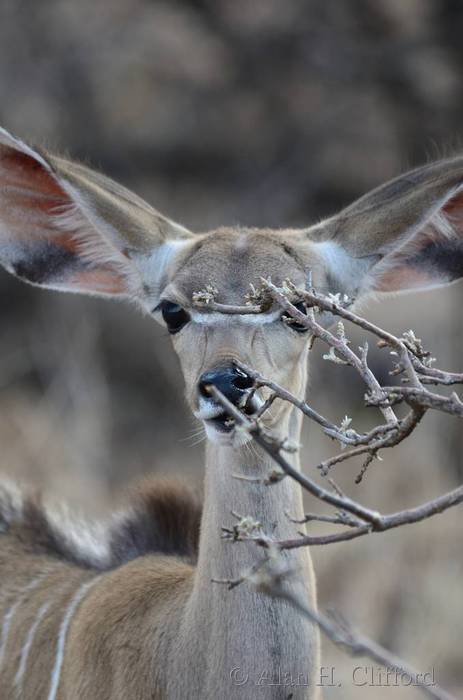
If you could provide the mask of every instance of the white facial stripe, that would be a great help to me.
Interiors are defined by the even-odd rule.
[[[55,663],[52,671],[50,688],[48,700],[55,700],[57,696],[61,671],[63,663],[66,638],[68,629],[75,611],[87,592],[99,579],[99,577],[95,577],[82,585],[77,591],[73,597],[66,611],[59,630]]]
[[[40,608],[34,619],[33,623],[28,633],[24,644],[21,651],[18,669],[14,681],[18,696],[18,697],[22,697],[23,689],[23,682],[29,655],[37,629],[40,623],[50,607],[52,601],[46,601]]]
[[[280,317],[282,311],[277,311],[268,313],[248,314],[229,314],[218,312],[201,312],[196,310],[189,311],[191,317],[194,322],[204,325],[226,325],[230,323],[230,320],[236,321],[237,320],[241,323],[249,325],[260,325],[272,323]]]

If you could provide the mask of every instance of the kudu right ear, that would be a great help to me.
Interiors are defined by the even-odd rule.
[[[405,174],[367,194],[336,216],[310,229],[307,233],[321,255],[333,291],[345,292],[354,297],[360,297],[369,292],[390,292],[429,288],[447,284],[463,277],[463,156],[424,166]]]
[[[131,192],[104,176],[83,166],[35,149],[0,129],[0,264],[13,274],[28,282],[53,289],[99,295],[139,297],[147,290],[154,301],[167,263],[179,241],[185,241],[191,235],[187,230],[164,217]]]

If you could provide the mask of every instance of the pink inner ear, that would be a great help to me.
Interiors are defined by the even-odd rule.
[[[0,198],[3,207],[2,218],[7,223],[15,237],[23,239],[30,236],[31,223],[35,221],[37,229],[46,222],[49,216],[54,214],[70,204],[69,197],[60,185],[41,163],[34,160],[31,156],[12,149],[0,146],[0,185],[1,189]],[[24,225],[27,217],[29,225]]]
[[[0,181],[4,182],[7,186],[14,187],[26,188],[38,195],[44,195],[43,202],[37,197],[38,204],[43,207],[47,202],[50,207],[50,200],[68,200],[67,195],[59,184],[40,162],[35,160],[29,155],[13,149],[0,146]]]
[[[23,279],[54,288],[106,294],[126,294],[128,287],[127,280],[117,264],[110,261],[115,251],[105,249],[105,241],[86,219],[55,176],[51,166],[41,162],[39,154],[36,161],[33,156],[0,144],[0,216],[3,226],[0,230],[0,252]],[[91,242],[94,237],[95,263],[91,255],[83,255],[86,242]],[[75,211],[75,219],[67,223],[65,214],[70,211]],[[108,260],[103,260],[107,251]]]
[[[382,292],[401,291],[409,289],[416,289],[425,288],[434,282],[426,271],[407,266],[404,260],[397,267],[389,269],[376,280],[374,286],[374,291]]]
[[[463,193],[459,192],[444,205],[442,212],[449,216],[453,222],[454,218],[460,222],[463,220]]]
[[[85,270],[73,273],[69,281],[69,286],[78,290],[85,292],[91,292],[107,294],[123,294],[127,292],[127,287],[126,280],[120,275],[111,270],[102,267],[94,270]]]
[[[404,245],[394,252],[389,253],[377,269],[372,271],[374,289],[383,292],[417,289],[446,284],[461,277],[463,273],[462,255],[463,247],[463,192],[459,192],[437,211],[424,225],[422,229],[415,232]]]

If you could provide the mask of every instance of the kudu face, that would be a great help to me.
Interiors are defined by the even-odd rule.
[[[300,396],[304,393],[308,336],[297,327],[285,324],[277,307],[259,315],[224,314],[195,307],[192,296],[211,285],[218,289],[217,303],[242,305],[251,283],[258,287],[263,276],[278,284],[287,278],[304,288],[310,276],[315,287],[325,292],[344,293],[356,300],[371,292],[393,292],[448,284],[463,276],[463,157],[457,157],[419,168],[379,187],[333,217],[307,229],[279,231],[227,228],[196,236],[157,212],[135,195],[104,176],[78,164],[38,151],[0,129],[0,264],[22,280],[52,289],[130,299],[169,327],[184,372],[188,401],[194,414],[204,422],[209,438],[217,442],[239,444],[239,436],[224,418],[223,410],[211,400],[206,387],[214,383],[234,404],[253,412],[262,395],[248,402],[250,379],[236,370],[236,361],[251,365]],[[271,422],[283,425],[286,409],[276,404]]]
[[[241,363],[258,368],[265,376],[269,376],[298,396],[303,396],[306,380],[306,358],[309,337],[302,326],[285,322],[281,311],[276,306],[261,314],[222,313],[199,308],[192,302],[194,294],[210,285],[218,290],[215,299],[219,304],[244,306],[251,283],[259,289],[262,277],[269,278],[278,285],[288,278],[302,287],[306,286],[309,271],[307,250],[299,252],[295,236],[249,229],[221,229],[199,237],[197,241],[186,244],[166,286],[162,292],[157,314],[171,332],[174,346],[179,356],[186,384],[186,396],[194,415],[204,423],[208,438],[216,442],[238,444],[244,440],[242,432],[235,434],[232,421],[228,420],[222,408],[208,395],[207,384],[213,384],[234,404],[252,413],[264,399],[265,393],[256,394],[248,401],[253,382],[236,366]],[[286,403],[274,404],[269,424],[282,423]]]

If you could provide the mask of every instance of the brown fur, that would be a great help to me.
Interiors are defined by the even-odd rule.
[[[0,498],[0,521],[3,533],[15,539],[22,552],[26,554],[45,555],[59,561],[66,561],[85,568],[104,570],[114,568],[140,556],[159,553],[180,556],[193,562],[197,559],[201,506],[188,489],[177,482],[164,479],[147,479],[132,489],[116,516],[99,529],[98,536],[108,544],[108,557],[98,563],[92,553],[67,538],[73,518],[64,512],[61,520],[59,511],[52,517],[53,509],[44,502],[41,494],[25,490],[21,498],[20,510],[7,509],[7,489],[3,490],[3,499]],[[91,529],[91,523],[79,522],[72,528]]]
[[[116,521],[108,523],[106,534],[110,556],[99,564],[83,549],[71,546],[66,530],[70,523],[64,520],[57,526],[39,495],[25,492],[21,499],[12,496],[11,485],[0,490],[0,521],[3,525],[0,539],[0,621],[4,621],[15,604],[17,609],[11,619],[5,656],[9,660],[0,669],[0,700],[11,700],[21,653],[28,633],[40,608],[49,601],[50,605],[35,634],[20,698],[34,700],[47,697],[57,646],[57,639],[64,614],[80,586],[95,579],[95,584],[73,617],[72,629],[66,642],[66,653],[75,661],[63,670],[59,698],[143,698],[148,687],[155,692],[157,673],[147,662],[147,655],[153,652],[145,644],[156,628],[156,607],[164,602],[178,609],[180,595],[191,587],[192,567],[186,562],[196,560],[199,533],[200,507],[187,490],[178,483],[149,480],[135,489]],[[99,680],[98,668],[105,666],[109,655],[116,672],[109,685],[106,673]],[[137,673],[130,659],[135,654]],[[111,631],[109,636],[101,633],[105,629]]]
[[[167,480],[147,480],[135,490],[131,498],[131,506],[128,513],[112,529],[110,539],[111,565],[115,566],[145,554],[159,553],[184,557],[192,562],[196,561],[198,552],[201,506],[189,491],[179,483]]]

